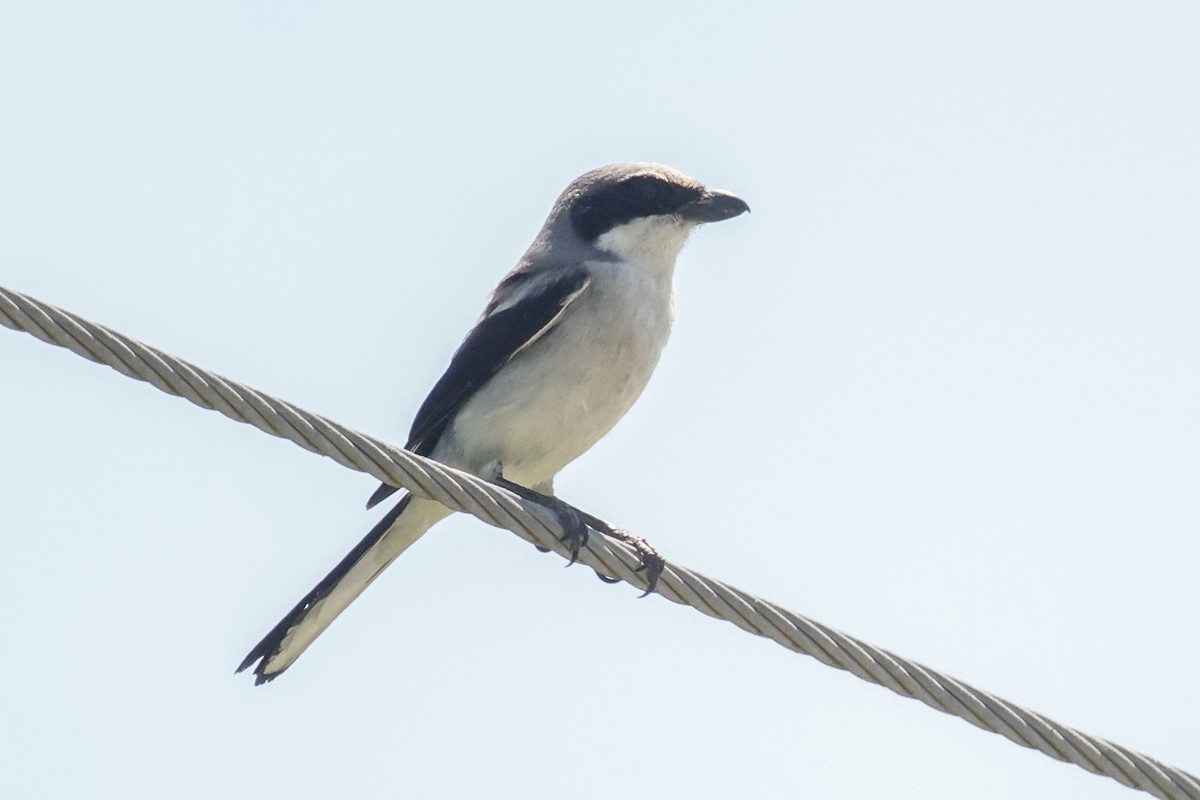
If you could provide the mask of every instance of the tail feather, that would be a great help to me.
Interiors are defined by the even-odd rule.
[[[271,681],[283,673],[332,622],[392,561],[435,523],[449,513],[448,509],[431,501],[415,500],[406,494],[327,575],[252,649],[235,671],[240,673],[258,662],[253,671],[256,685]]]
[[[396,488],[386,483],[381,483],[379,487],[375,490],[368,500],[365,507],[369,510],[400,489]]]

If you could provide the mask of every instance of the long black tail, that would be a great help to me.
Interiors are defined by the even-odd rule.
[[[285,639],[350,573],[363,558],[383,537],[409,505],[412,496],[406,494],[324,578],[302,599],[291,610],[248,654],[235,671],[241,673],[255,663],[259,662],[254,671],[256,686],[271,681],[285,671],[291,662],[275,668],[272,661],[282,648]],[[363,584],[363,588],[375,576],[371,574]]]

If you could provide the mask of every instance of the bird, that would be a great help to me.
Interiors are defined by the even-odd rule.
[[[677,256],[697,225],[730,219],[750,210],[746,202],[734,194],[708,188],[674,168],[654,163],[623,163],[599,167],[573,180],[558,198],[529,248],[492,292],[476,325],[469,331],[416,414],[405,449],[499,484],[551,510],[562,520],[574,558],[590,525],[614,536],[624,533],[554,497],[554,475],[590,448],[618,422],[643,391],[667,341],[674,317],[673,278]],[[313,642],[402,552],[451,511],[437,502],[405,493],[367,534],[245,657],[236,672],[253,667],[256,686],[271,681],[288,669]],[[662,563],[653,549],[636,539],[652,587]],[[384,483],[367,500],[369,509],[400,490]]]

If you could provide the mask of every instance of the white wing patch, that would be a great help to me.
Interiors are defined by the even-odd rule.
[[[592,280],[589,276],[578,289],[566,296],[563,300],[559,311],[541,328],[511,354],[507,360],[510,361],[527,348],[534,344],[558,324],[567,309],[591,284]]]

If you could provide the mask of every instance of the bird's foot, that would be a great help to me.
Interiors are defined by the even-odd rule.
[[[558,517],[564,531],[561,540],[569,548],[570,558],[566,566],[570,566],[577,562],[580,550],[587,544],[590,534],[588,524],[584,519],[585,515],[577,509],[556,498],[552,498],[553,502],[551,507]]]
[[[588,525],[605,535],[629,545],[637,552],[641,563],[634,572],[645,572],[648,587],[641,596],[644,597],[653,592],[665,566],[665,561],[645,539],[634,535],[623,529],[615,527],[606,521],[582,512],[578,512]],[[606,583],[616,583],[620,579],[612,578],[597,573],[598,577]]]
[[[604,533],[632,547],[637,552],[641,564],[633,571],[645,573],[647,588],[640,597],[645,597],[654,591],[665,566],[665,561],[661,556],[644,538],[636,536],[622,529],[614,528]]]
[[[665,560],[645,540],[583,511],[553,496],[542,494],[500,477],[493,481],[521,497],[538,503],[552,512],[557,518],[564,531],[561,540],[569,549],[570,557],[567,567],[577,562],[579,553],[588,541],[590,528],[631,546],[639,556],[640,564],[634,572],[645,572],[647,587],[641,596],[645,597],[654,591],[665,566]],[[597,572],[597,577],[607,583],[617,583],[621,579],[608,577]],[[548,552],[544,548],[535,545],[541,552]]]
[[[577,562],[579,553],[588,541],[588,522],[591,518],[572,506],[553,496],[541,493],[515,483],[502,477],[496,477],[493,482],[523,498],[537,503],[554,514],[564,531],[561,540],[568,547],[570,554],[569,566]],[[535,544],[535,548],[542,552],[549,552],[549,549]]]

